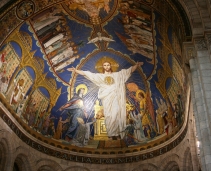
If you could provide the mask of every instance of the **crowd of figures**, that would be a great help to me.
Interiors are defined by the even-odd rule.
[[[64,14],[61,9],[53,8],[51,8],[43,12],[36,16],[31,19],[31,22],[35,32],[46,53],[51,65],[54,69],[55,71],[59,71],[59,72],[64,68],[71,64],[77,59],[80,57],[78,53],[77,46],[74,42],[71,41],[72,35],[71,31],[67,25],[67,21]]]
[[[90,138],[90,127],[96,120],[95,118],[91,119],[87,122],[87,117],[88,115],[85,110],[83,104],[83,98],[84,90],[83,88],[79,89],[73,97],[65,104],[60,109],[60,116],[53,116],[47,109],[48,105],[45,107],[40,107],[43,101],[38,101],[34,99],[39,93],[36,95],[31,94],[30,98],[26,93],[24,88],[27,80],[22,78],[24,76],[19,76],[20,78],[14,80],[10,85],[11,86],[4,88],[1,83],[1,93],[9,100],[9,104],[11,105],[18,116],[30,127],[39,133],[57,140],[64,140],[67,142],[80,146],[87,145]],[[128,146],[146,142],[157,136],[170,134],[176,128],[182,124],[183,114],[183,106],[181,96],[182,95],[178,94],[176,103],[172,104],[168,98],[165,103],[162,99],[156,101],[158,107],[156,111],[156,116],[154,113],[154,109],[152,105],[149,94],[139,90],[134,93],[136,94],[130,93],[129,98],[134,102],[130,103],[128,100],[126,105],[127,111],[127,126],[121,131],[124,135],[123,139]],[[6,54],[2,54],[1,61],[1,72],[4,73],[6,64],[4,56]],[[4,77],[1,77],[1,82],[5,83]],[[101,113],[104,113],[101,108]]]
[[[50,116],[50,112],[47,112],[48,105],[50,100],[42,94],[39,88],[32,92],[29,97],[29,92],[30,88],[33,84],[32,80],[33,76],[27,70],[28,68],[21,69],[14,77],[14,79],[11,78],[15,71],[19,63],[18,57],[12,49],[10,44],[7,44],[3,50],[0,55],[0,92],[5,98],[9,104],[19,117],[30,127],[44,135],[48,135],[53,136],[55,131],[54,130],[54,118]]]
[[[44,101],[37,102],[33,97],[33,95],[29,98],[24,91],[25,80],[20,78],[14,80],[4,92],[1,87],[1,93],[5,95],[8,99],[10,104],[21,119],[30,127],[39,133],[43,134],[45,136],[59,140],[65,140],[65,141],[79,146],[83,146],[87,145],[90,138],[90,126],[97,120],[94,118],[87,123],[87,114],[83,105],[83,98],[84,90],[83,88],[79,89],[71,99],[59,109],[61,111],[59,116],[54,116],[48,111],[46,107],[39,108]],[[176,128],[182,124],[183,114],[183,106],[181,96],[182,95],[178,94],[176,103],[172,105],[172,104],[168,98],[165,103],[162,99],[156,101],[158,107],[156,111],[156,116],[155,116],[153,107],[149,99],[149,94],[139,90],[135,92],[135,95],[131,92],[128,98],[134,100],[131,104],[128,100],[126,105],[127,111],[127,126],[122,130],[121,130],[124,135],[123,139],[128,146],[146,142],[160,135],[168,135]],[[4,72],[4,55],[1,59],[2,62],[1,71]],[[104,116],[102,115],[96,119],[99,119]],[[101,113],[103,113],[103,109],[100,109]],[[1,79],[2,83],[5,80]]]
[[[139,104],[140,109],[137,112],[134,104],[127,103],[127,112],[128,122],[127,126],[124,131],[125,135],[124,140],[127,145],[135,145],[139,143],[147,143],[145,142],[152,139],[156,136],[164,135],[168,135],[172,133],[175,129],[181,126],[184,118],[183,114],[184,110],[182,102],[181,96],[179,93],[177,96],[177,103],[176,103],[172,105],[171,104],[168,99],[166,104],[162,99],[158,100],[156,98],[156,102],[158,106],[158,108],[156,111],[156,116],[155,121],[152,116],[153,115],[150,115],[149,105],[145,96],[142,92],[137,92],[138,98],[134,96],[132,96]]]
[[[7,69],[7,65],[9,61],[6,60],[6,52],[2,52],[0,55],[0,91],[1,93],[5,93],[6,92],[8,87],[9,79],[6,75]]]
[[[80,146],[84,146],[87,145],[90,138],[90,127],[96,120],[94,117],[91,122],[86,122],[88,115],[84,109],[83,100],[84,89],[80,88],[72,98],[59,109],[61,113],[59,117],[51,116],[47,109],[43,109],[40,112],[38,107],[36,107],[36,103],[33,99],[29,99],[28,96],[23,97],[21,101],[16,106],[15,100],[17,100],[17,95],[22,96],[21,92],[18,91],[23,84],[23,80],[20,79],[16,84],[16,86],[11,94],[10,103],[14,108],[18,116],[30,127],[36,131],[46,136],[59,140],[63,139],[67,142]],[[130,96],[137,103],[131,104],[127,101],[127,124],[123,131],[124,135],[123,139],[127,146],[134,145],[141,143],[145,143],[155,137],[163,134],[167,135],[172,133],[173,129],[182,124],[183,114],[183,107],[180,93],[179,95],[178,93],[177,102],[172,106],[170,102],[165,103],[162,99],[156,101],[158,108],[156,111],[157,115],[155,121],[149,111],[149,105],[147,101],[147,95],[140,91],[141,92],[136,93],[137,95],[130,94]],[[103,109],[99,111],[103,113]],[[99,117],[96,119],[99,119],[104,116]]]
[[[120,33],[116,33],[118,36],[132,53],[132,54],[136,54],[137,53],[142,55],[146,57],[151,60],[152,60],[154,56],[153,51],[153,36],[152,17],[151,10],[146,7],[142,9],[135,4],[127,2],[128,1],[124,1],[120,3],[120,12],[122,16],[123,17],[119,18],[119,22],[123,25],[125,33],[129,36],[129,38],[123,37],[125,36],[118,34]]]
[[[16,112],[18,116],[22,118],[25,123],[30,127],[36,131],[44,135],[58,140],[63,139],[66,141],[76,145],[81,146],[87,145],[90,138],[90,125],[94,123],[96,120],[94,117],[91,122],[86,122],[88,114],[86,112],[83,105],[83,97],[84,89],[80,88],[76,93],[70,100],[59,109],[61,112],[59,118],[52,116],[44,108],[40,113],[38,110],[35,106],[36,106],[36,102],[32,99],[28,99],[28,96],[24,97],[23,99],[16,108]],[[137,107],[133,104],[127,103],[127,127],[121,132],[124,132],[124,137],[123,139],[128,146],[137,144],[141,143],[145,143],[156,136],[161,135],[165,133],[167,135],[171,133],[173,129],[181,125],[183,116],[183,107],[181,99],[181,95],[178,94],[177,101],[172,107],[169,101],[166,105],[166,103],[162,100],[156,100],[158,107],[157,111],[156,122],[153,121],[153,119],[149,113],[147,101],[144,93],[139,92],[137,97],[131,95],[131,97],[135,99],[138,104],[139,109],[137,114]],[[10,98],[13,99],[13,93]],[[11,101],[11,105],[15,105]],[[66,115],[65,120],[63,115]]]

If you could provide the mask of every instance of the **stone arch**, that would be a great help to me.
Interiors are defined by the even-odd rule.
[[[106,168],[108,169],[103,169],[100,171],[125,171],[123,169],[119,169],[111,168]]]
[[[4,155],[3,153],[5,163],[4,166],[4,170],[12,170],[13,162],[14,154],[13,156],[15,147],[14,141],[10,141],[8,140],[12,140],[12,134],[9,132],[3,129],[2,128],[0,135],[0,143],[2,147],[2,150],[4,150]]]
[[[17,164],[18,167],[20,171],[27,171],[32,170],[32,168],[28,159],[28,156],[24,154],[18,154],[14,161],[14,164],[13,165]]]
[[[61,171],[63,170],[61,166],[56,162],[52,160],[48,159],[42,159],[38,160],[36,165],[37,169],[35,170],[40,171]]]
[[[84,167],[80,166],[72,166],[74,167],[69,167],[63,171],[90,171],[90,170]]]
[[[30,155],[29,150],[20,146],[18,148],[17,146],[15,153],[13,162],[12,166],[14,166],[16,164],[18,167],[20,171],[34,171],[34,167],[32,165],[34,164],[31,164],[35,162],[34,161],[33,155]]]
[[[11,151],[9,147],[6,139],[4,138],[3,138],[0,143],[0,170],[6,170],[7,165],[11,164],[10,163],[10,153],[11,155],[10,151]]]
[[[149,163],[144,163],[146,164],[142,164],[140,165],[136,168],[131,171],[158,171],[158,167],[153,164]]]
[[[167,163],[165,167],[164,167],[162,171],[168,171],[166,170],[173,171],[180,171],[179,166],[177,163],[178,162],[172,161],[171,161]]]
[[[183,170],[186,171],[186,170],[191,171],[193,170],[192,161],[191,152],[189,147],[187,147],[184,153],[183,162]]]
[[[173,154],[171,155],[170,155],[164,158],[160,163],[161,163],[160,168],[161,171],[165,171],[169,170],[173,171],[175,170],[170,170],[176,168],[178,169],[174,171],[182,170],[181,169],[179,165],[180,164],[179,157],[177,154]]]
[[[199,0],[197,0],[198,2],[191,0],[187,1],[179,0],[180,3],[183,7],[184,8],[190,22],[193,34],[203,34],[204,28],[205,30],[208,25],[210,26],[210,20],[205,20],[207,19],[205,15],[206,14],[207,14],[209,10],[210,2],[203,0],[201,0],[199,3]],[[202,11],[203,9],[203,13]],[[192,5],[189,5],[190,4]]]

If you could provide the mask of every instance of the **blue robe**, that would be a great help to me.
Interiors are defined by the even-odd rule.
[[[70,103],[74,103],[69,106],[70,107],[65,108],[65,109],[67,112],[67,114],[70,118],[69,127],[65,135],[66,136],[67,136],[72,139],[75,138],[79,124],[77,118],[82,118],[83,120],[85,116],[84,113],[83,106],[81,106],[80,102],[83,102],[83,99],[77,95],[76,95],[68,101],[67,104]]]

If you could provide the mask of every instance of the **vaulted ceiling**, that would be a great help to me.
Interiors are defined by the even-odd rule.
[[[181,0],[180,3],[183,7],[185,11],[188,16],[189,21],[191,25],[192,31],[194,37],[199,36],[203,36],[204,32],[210,30],[211,26],[210,19],[211,21],[210,14],[210,2],[205,0],[187,0],[183,1]]]

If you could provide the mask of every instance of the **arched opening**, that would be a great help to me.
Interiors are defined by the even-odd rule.
[[[19,168],[18,164],[15,162],[13,167],[13,171],[20,171]]]
[[[12,158],[11,153],[11,145],[9,141],[8,141],[3,137],[1,137],[0,148],[0,171],[3,171],[8,169],[8,170],[12,168],[12,164],[11,159]],[[2,131],[1,134],[3,133]]]
[[[177,163],[178,162],[172,161],[171,161],[167,163],[163,170],[164,171],[180,171],[180,169]]]
[[[31,170],[30,163],[29,165],[28,157],[26,155],[22,154],[18,154],[14,162],[13,171],[27,171]]]
[[[4,143],[0,143],[0,170],[5,170],[5,165],[7,157],[7,150],[3,144]]]
[[[52,160],[40,160],[39,162],[38,160],[36,167],[38,168],[35,170],[40,171],[62,171],[62,169],[60,165],[54,161]]]
[[[38,171],[54,171],[56,170],[49,166],[43,166],[39,168]]]
[[[80,171],[78,170],[83,171],[91,171],[89,169],[82,167],[79,166],[76,166],[68,168],[64,171]],[[110,171],[120,171],[117,169],[107,169]],[[107,170],[106,169],[106,171],[107,171]]]
[[[157,171],[158,169],[156,165],[155,167],[155,165],[150,163],[146,163],[146,164],[139,165],[138,167],[133,170],[134,171]]]
[[[184,157],[184,170],[192,171],[193,169],[192,163],[192,159],[191,155],[190,148],[188,148],[185,150]]]

